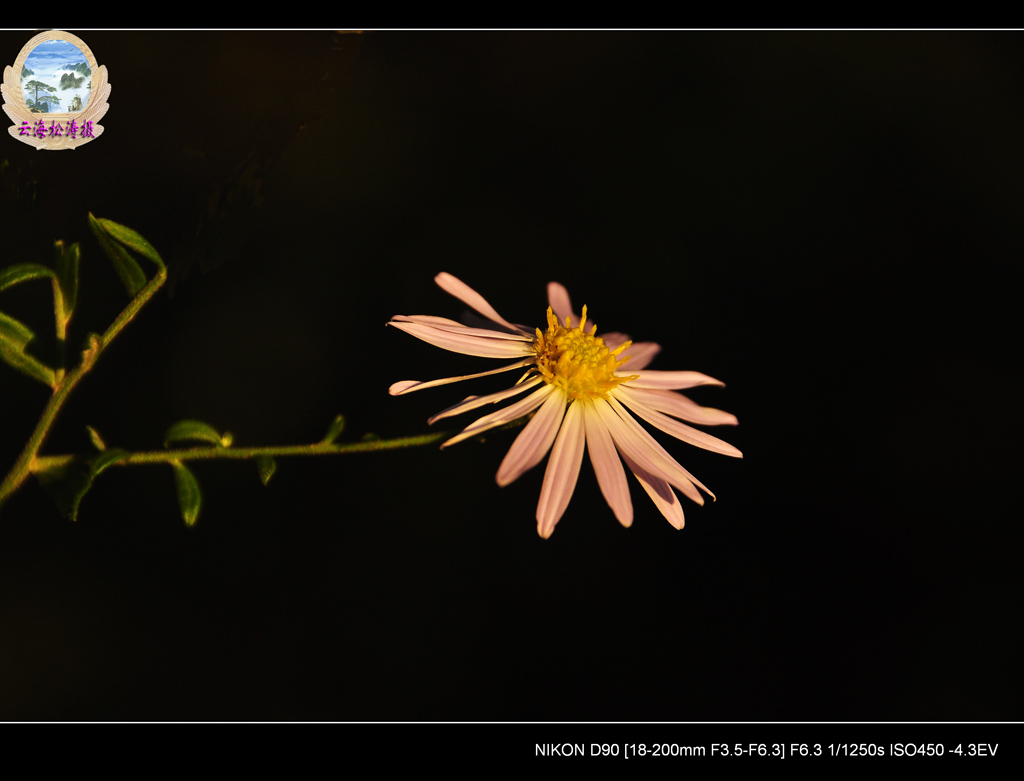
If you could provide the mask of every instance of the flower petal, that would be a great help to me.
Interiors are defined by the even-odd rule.
[[[568,316],[571,328],[577,328],[580,323],[580,318],[572,307],[568,292],[564,286],[556,282],[550,282],[548,286],[548,294],[549,304],[559,323],[564,324]],[[595,327],[594,321],[588,317],[586,330],[589,334],[591,329]],[[628,336],[612,334],[611,336],[620,336],[624,337],[614,345],[609,345],[610,349],[614,348],[617,344],[628,340]]]
[[[672,458],[661,446],[614,398],[610,398],[604,408],[598,407],[603,420],[608,426],[616,446],[623,455],[628,457],[652,475],[659,477],[679,489],[697,504],[704,505],[704,500],[694,485],[698,485],[713,497],[710,491]]]
[[[620,523],[627,528],[631,525],[633,518],[633,510],[628,486],[622,464],[611,435],[594,405],[606,403],[602,400],[596,400],[586,406],[583,410],[587,449],[602,493]]]
[[[430,426],[437,421],[445,418],[472,410],[490,403],[496,403],[516,395],[543,382],[543,377],[537,376],[524,383],[519,384],[498,392],[482,396],[471,396],[433,416],[427,421]]]
[[[609,350],[613,350],[625,342],[630,341],[629,335],[621,332],[610,332],[597,335],[601,338],[605,345]],[[590,322],[588,317],[588,323]]]
[[[441,445],[442,449],[476,435],[491,428],[510,422],[526,415],[542,405],[550,393],[554,392],[554,386],[545,385],[528,396],[516,403],[481,418],[468,426],[464,430]]]
[[[501,317],[494,309],[482,296],[459,279],[443,271],[435,277],[435,281],[438,286],[489,319],[513,331],[519,332],[518,328]]]
[[[435,346],[458,353],[483,357],[506,358],[519,358],[533,354],[532,347],[526,342],[508,340],[504,334],[499,337],[482,336],[472,333],[462,333],[423,323],[414,323],[391,320],[389,324]],[[467,329],[472,332],[480,329]]]
[[[583,403],[576,401],[569,406],[551,452],[543,483],[537,510],[538,532],[542,538],[548,538],[565,511],[576,485],[584,451],[585,436]]]
[[[700,406],[687,397],[673,391],[663,390],[654,390],[629,387],[629,394],[657,411],[691,422],[706,425],[738,425],[738,419],[732,414],[713,408]]]
[[[418,381],[412,380],[396,382],[389,387],[389,395],[402,395],[406,393],[461,381],[495,374],[523,367],[534,363],[534,359],[529,358],[501,368],[469,375],[426,381]]]
[[[621,371],[627,374],[636,372],[646,367],[661,350],[660,344],[652,342],[642,342],[638,343],[634,343],[620,353],[619,357],[630,359],[624,364],[622,364]],[[610,349],[614,349],[614,346],[608,345]]]
[[[446,325],[464,327],[466,324],[447,318],[439,316],[423,315],[410,316],[402,315],[396,315],[390,319],[397,321],[416,322],[437,325]]]
[[[691,371],[669,371],[647,370],[639,372],[639,378],[630,382],[634,387],[654,389],[684,389],[700,385],[710,384],[724,387],[724,383],[700,373]],[[615,374],[629,374],[633,373],[627,365]]]
[[[663,479],[648,472],[627,456],[622,455],[627,465],[663,516],[677,529],[682,529],[684,525],[684,513],[680,502],[669,484]]]
[[[632,411],[652,425],[685,442],[710,451],[741,458],[743,454],[736,447],[718,438],[675,420],[653,409],[622,385],[612,390],[612,395],[627,406]]]
[[[395,315],[388,324],[394,324],[399,322],[416,323],[428,325],[438,330],[459,334],[471,335],[494,339],[502,339],[523,342],[533,342],[533,337],[520,333],[509,333],[488,328],[481,328],[455,322],[441,317],[421,315],[413,316]]]
[[[550,307],[560,323],[564,323],[566,317],[570,318],[573,327],[578,326],[579,318],[575,316],[571,303],[569,295],[565,287],[559,283],[555,282],[550,282],[547,287],[548,298]]]
[[[516,439],[500,465],[496,478],[499,485],[504,486],[509,484],[538,463],[549,450],[561,424],[565,410],[566,399],[562,391],[549,393],[540,408]],[[554,390],[554,386],[546,385],[529,399],[549,389]]]

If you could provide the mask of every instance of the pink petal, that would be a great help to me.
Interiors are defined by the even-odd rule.
[[[620,371],[627,374],[634,373],[646,367],[661,350],[660,345],[652,342],[642,342],[638,343],[634,343],[623,351],[618,357],[630,359],[620,366]],[[610,344],[610,349],[615,349]]]
[[[468,426],[464,430],[441,445],[442,449],[476,435],[491,428],[510,422],[526,415],[542,405],[548,396],[555,390],[554,386],[545,385],[527,397],[509,406],[481,418]]]
[[[706,425],[738,425],[738,420],[734,415],[714,408],[700,406],[688,398],[674,391],[641,389],[630,386],[628,390],[630,395],[656,410],[690,422]]]
[[[565,511],[576,485],[583,455],[585,441],[583,403],[578,401],[570,404],[565,416],[554,444],[545,474],[537,510],[538,532],[542,538],[548,538]]]
[[[616,517],[623,526],[629,527],[633,519],[633,510],[629,490],[621,460],[615,447],[611,434],[593,405],[606,403],[602,400],[596,400],[585,407],[583,411],[587,448],[602,494],[613,511]]]
[[[612,395],[627,406],[632,411],[651,424],[665,432],[687,443],[715,452],[735,457],[742,457],[742,453],[735,447],[724,441],[692,427],[677,421],[653,409],[642,401],[627,388],[623,386],[619,386],[612,391]]]
[[[565,287],[559,283],[555,282],[550,282],[547,288],[549,304],[558,320],[560,324],[564,324],[566,316],[573,321],[573,328],[578,324],[579,320],[574,314],[569,295]]]
[[[437,421],[451,416],[461,414],[485,405],[499,402],[519,394],[544,382],[543,377],[538,376],[523,383],[498,392],[482,396],[471,396],[433,416],[427,421],[430,426]]]
[[[391,319],[396,321],[415,322],[437,325],[451,325],[460,327],[464,327],[466,324],[447,318],[438,316],[424,315],[411,316],[401,315],[396,315]]]
[[[459,299],[482,315],[493,321],[498,323],[513,331],[520,331],[517,327],[504,319],[494,309],[481,295],[457,278],[450,274],[443,272],[435,276],[435,281],[442,289]]]
[[[534,353],[528,343],[521,341],[510,341],[504,337],[488,337],[445,330],[433,325],[395,321],[388,323],[434,346],[458,353],[482,357],[505,358],[520,358]]]
[[[551,282],[548,286],[548,294],[549,304],[560,325],[564,325],[567,316],[570,321],[570,328],[577,328],[580,323],[580,318],[572,307],[568,292],[564,286],[556,282]],[[586,329],[588,333],[594,326],[594,321],[588,317]],[[625,337],[620,341],[626,341],[629,337]]]
[[[661,478],[649,473],[628,457],[623,455],[627,465],[663,516],[677,529],[682,529],[684,525],[684,513],[680,502],[669,484]]]
[[[602,419],[608,426],[616,446],[623,455],[628,457],[648,472],[663,479],[680,490],[696,503],[703,505],[704,500],[695,487],[696,484],[713,496],[709,490],[673,459],[649,433],[644,430],[614,398],[610,398],[607,403],[607,411],[598,408],[602,413]]]
[[[516,439],[501,464],[496,476],[497,483],[502,486],[508,485],[539,462],[551,447],[563,418],[566,404],[566,396],[560,391],[549,393],[540,408]],[[545,385],[535,396],[547,389],[554,390],[554,386]]]
[[[630,341],[629,335],[621,332],[610,332],[597,335],[601,338],[605,345],[609,350],[613,350],[617,347],[625,342]],[[588,317],[588,325],[590,321]],[[589,325],[587,330],[589,333]]]
[[[412,380],[396,382],[390,386],[389,391],[390,395],[402,395],[406,393],[461,381],[495,374],[523,367],[533,363],[535,359],[529,358],[501,368],[469,375],[426,381],[416,381]]]
[[[493,339],[502,339],[523,342],[533,342],[533,337],[519,333],[514,334],[496,330],[492,328],[481,328],[462,324],[439,317],[421,315],[415,316],[395,315],[388,324],[394,324],[399,322],[408,323],[417,323],[431,326],[437,330],[458,334],[478,336]]]
[[[639,372],[639,378],[631,382],[632,386],[640,388],[661,389],[684,389],[700,385],[710,384],[724,387],[724,383],[700,373],[691,371],[670,371],[647,370]],[[637,373],[630,371],[628,366],[624,366],[617,374],[626,374]]]

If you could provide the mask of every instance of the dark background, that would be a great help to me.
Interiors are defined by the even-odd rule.
[[[636,521],[623,530],[601,498],[589,461],[553,538],[538,538],[534,518],[543,465],[502,490],[493,477],[516,432],[495,432],[483,443],[321,459],[283,459],[268,489],[245,462],[197,463],[205,503],[196,528],[183,527],[168,467],[110,469],[85,499],[76,524],[62,518],[40,486],[30,481],[0,512],[0,718],[19,720],[1021,720],[1021,518],[1014,484],[1020,470],[1018,267],[1024,247],[1024,39],[1001,33],[281,32],[110,32],[74,30],[108,69],[112,89],[102,137],[74,151],[40,152],[9,137],[3,143],[2,263],[50,261],[54,238],[83,242],[82,289],[70,341],[105,328],[126,299],[86,224],[87,211],[136,228],[165,255],[173,281],[112,346],[70,401],[43,452],[87,452],[90,424],[114,447],[155,449],[171,422],[192,417],[233,432],[236,445],[316,442],[337,412],[349,419],[343,440],[422,433],[428,417],[463,397],[504,387],[506,376],[392,399],[390,383],[482,371],[497,363],[443,352],[383,325],[394,313],[457,316],[466,308],[431,282],[443,270],[477,288],[509,320],[542,324],[547,281],[560,280],[601,326],[664,345],[652,368],[699,370],[728,383],[692,393],[698,401],[738,414],[740,427],[714,430],[745,452],[737,461],[660,438],[719,497],[702,508],[685,501],[686,529],[672,530],[631,478]],[[12,464],[48,397],[44,387],[0,366],[0,454]],[[42,284],[4,292],[0,306],[34,324],[47,357],[49,290]],[[32,31],[0,33],[0,56],[11,65]],[[258,174],[262,204],[236,182],[248,160]]]

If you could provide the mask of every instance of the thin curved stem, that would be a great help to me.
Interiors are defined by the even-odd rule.
[[[228,447],[201,445],[189,448],[167,449],[156,451],[125,452],[124,457],[112,462],[109,466],[119,466],[222,459],[235,460],[249,460],[266,457],[313,456],[394,450],[434,444],[452,436],[452,431],[440,431],[426,434],[386,439],[373,439],[342,444],[321,442],[313,444],[253,447]],[[48,456],[35,456],[29,466],[29,473],[40,473],[67,465],[78,456],[67,454]],[[501,426],[497,430],[519,428],[528,421],[530,416],[525,416]]]
[[[340,444],[334,443],[320,443],[304,445],[253,447],[222,447],[205,445],[189,448],[171,449],[130,453],[110,465],[132,465],[220,459],[249,460],[264,457],[312,456],[391,450],[433,444],[451,436],[451,432],[434,432],[429,434]],[[30,472],[40,472],[66,465],[74,459],[74,455],[56,455],[52,456],[37,456],[30,465]]]
[[[0,505],[21,486],[30,473],[38,471],[35,465],[38,453],[66,400],[79,381],[92,369],[100,354],[151,298],[166,280],[166,271],[162,268],[128,304],[102,336],[91,334],[88,346],[82,355],[82,360],[78,367],[64,375],[56,384],[53,393],[24,449],[11,470],[0,484]]]

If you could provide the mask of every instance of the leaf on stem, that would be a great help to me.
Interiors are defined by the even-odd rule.
[[[56,276],[63,301],[65,320],[70,320],[77,301],[79,267],[80,259],[80,246],[78,242],[73,243],[69,247],[65,247],[63,241],[58,241],[54,243],[57,250],[56,265]]]
[[[181,461],[172,461],[171,465],[173,469],[176,483],[178,500],[183,519],[187,526],[191,527],[196,523],[201,505],[201,494],[198,482],[190,470]]]
[[[0,312],[0,359],[19,371],[51,387],[55,386],[56,380],[54,370],[25,352],[27,346],[34,337],[33,331],[19,321],[7,315]]]
[[[113,464],[124,459],[130,455],[128,451],[121,449],[108,449],[99,454],[91,459],[90,464],[94,478],[107,468]]]
[[[256,464],[260,480],[266,487],[276,471],[277,465],[275,459],[269,456],[261,456],[256,459]]]
[[[40,278],[54,279],[56,275],[51,269],[36,263],[23,263],[11,266],[0,271],[0,291],[24,281]]]
[[[231,434],[226,432],[223,436],[210,425],[200,421],[192,420],[182,420],[172,425],[165,434],[164,442],[165,448],[174,442],[189,441],[205,442],[218,446],[229,446],[232,440]]]
[[[111,261],[130,297],[134,298],[146,284],[146,277],[141,268],[122,245],[117,242],[107,231],[103,224],[90,213],[88,217],[90,226],[100,245]]]
[[[90,489],[96,476],[113,464],[129,456],[127,451],[118,449],[105,451],[90,458],[77,456],[64,464],[35,473],[37,478],[56,504],[62,515],[72,521],[76,521],[81,500]]]
[[[340,436],[344,429],[345,425],[345,418],[339,414],[332,422],[327,432],[321,442],[323,444],[331,444]]]
[[[100,218],[96,220],[109,236],[138,253],[152,262],[160,269],[165,269],[165,264],[160,255],[149,242],[134,230],[107,219]]]
[[[99,433],[91,426],[86,426],[87,431],[91,442],[96,449],[101,452],[107,449],[105,444]]]
[[[21,322],[1,312],[0,313],[0,339],[5,340],[13,346],[22,351],[26,346],[34,337],[33,331]]]

